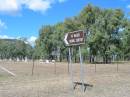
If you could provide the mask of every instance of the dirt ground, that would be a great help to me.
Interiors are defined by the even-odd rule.
[[[81,86],[79,85],[76,86],[75,90],[73,90],[72,85],[71,78],[68,72],[68,64],[66,63],[56,63],[56,75],[55,72],[55,65],[51,63],[47,64],[43,62],[35,62],[34,70],[34,74],[32,77],[32,67],[33,63],[31,61],[29,62],[18,62],[4,61],[0,61],[0,65],[6,68],[16,74],[16,77],[12,76],[5,72],[0,69],[0,97],[130,97],[130,64],[129,62],[120,64],[118,66],[118,72],[117,69],[117,64],[97,64],[96,67],[96,73],[95,70],[95,64],[84,64],[84,80],[85,84],[89,84],[91,86],[87,86],[85,91],[83,94],[81,91]],[[78,64],[73,64],[73,81],[76,82],[80,82],[80,64],[76,63]]]

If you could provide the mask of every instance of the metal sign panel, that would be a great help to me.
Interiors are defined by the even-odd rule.
[[[84,32],[85,31],[80,30],[78,31],[70,32],[65,35],[64,41],[66,45],[66,46],[70,46],[84,44],[85,43]]]

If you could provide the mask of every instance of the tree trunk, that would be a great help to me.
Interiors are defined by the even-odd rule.
[[[62,62],[62,56],[60,51],[60,62]]]
[[[76,53],[75,55],[75,64],[77,62]]]
[[[106,61],[104,60],[106,60],[104,55],[103,57],[103,63],[105,64]]]
[[[91,56],[90,54],[89,61],[91,64]]]
[[[103,58],[103,62],[104,64],[108,64],[108,55],[105,55]]]

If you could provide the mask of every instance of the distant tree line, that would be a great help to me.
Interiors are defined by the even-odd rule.
[[[39,37],[36,41],[36,45],[35,47],[34,54],[36,58],[51,58],[49,57],[55,58],[60,61],[66,60],[68,55],[68,49],[65,45],[63,40],[64,38],[65,33],[78,30],[84,30],[86,35],[86,41],[85,45],[82,45],[82,51],[83,59],[85,60],[89,60],[90,62],[94,62],[98,60],[103,61],[101,62],[107,63],[113,60],[118,60],[116,59],[125,60],[130,60],[130,23],[129,19],[125,16],[124,12],[120,9],[105,9],[94,6],[90,4],[88,4],[78,15],[70,18],[65,19],[64,22],[61,22],[54,25],[48,25],[42,26],[40,30],[39,31]],[[78,49],[77,47],[73,47],[72,49],[73,53],[73,59],[76,63],[79,59]]]
[[[33,54],[33,48],[28,44],[24,42],[26,41],[14,39],[0,39],[0,59],[9,59],[16,60],[18,58],[20,60],[24,60],[26,58],[31,59]]]

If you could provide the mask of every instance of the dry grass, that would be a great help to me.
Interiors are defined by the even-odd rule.
[[[117,73],[117,65],[115,64],[97,64],[97,70],[95,73],[95,65],[93,64],[84,64],[84,77],[85,83],[93,85],[93,87],[87,87],[85,93],[81,93],[80,85],[79,87],[78,85],[74,91],[73,91],[71,86],[72,86],[69,74],[68,73],[67,67],[67,63],[57,63],[57,71],[55,75],[55,73],[54,64],[47,64],[43,63],[35,62],[34,74],[33,76],[31,75],[32,71],[32,62],[5,62],[1,61],[0,64],[1,65],[18,75],[15,77],[13,77],[6,73],[0,70],[0,97],[129,97],[130,93],[130,64],[128,63],[123,64],[119,64],[119,70]],[[74,81],[80,81],[80,65],[78,64],[73,64],[73,69]]]

